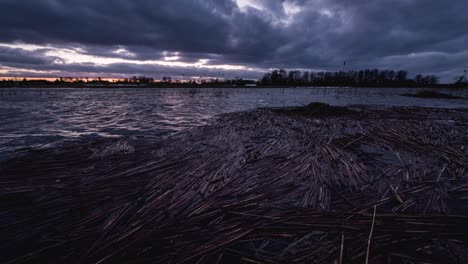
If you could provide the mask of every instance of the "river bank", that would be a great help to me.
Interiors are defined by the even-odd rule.
[[[22,157],[0,162],[2,187],[0,205],[4,209],[0,217],[0,250],[4,253],[0,261],[29,262],[109,263],[119,261],[146,263],[189,262],[209,263],[224,262],[363,263],[368,254],[370,263],[434,262],[463,263],[468,257],[468,110],[365,106],[335,107],[323,104],[312,104],[304,107],[288,108],[267,108],[221,115],[205,126],[190,129],[153,144],[124,139],[77,143],[55,149],[39,150]]]

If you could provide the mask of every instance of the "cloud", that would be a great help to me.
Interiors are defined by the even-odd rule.
[[[376,68],[406,69],[413,73],[436,73],[448,80],[467,66],[468,18],[463,11],[468,9],[467,0],[453,0],[449,2],[417,0],[358,0],[354,1],[336,0],[163,0],[156,1],[146,0],[1,0],[0,9],[4,11],[0,17],[0,42],[9,46],[0,46],[0,65],[24,69],[59,69],[59,73],[75,70],[90,72],[97,70],[107,74],[122,75],[140,72],[150,75],[159,75],[153,71],[176,74],[183,71],[203,74],[203,70],[231,72],[243,76],[260,77],[262,72],[271,68],[339,70],[345,59],[351,69]],[[18,47],[18,43],[40,46],[35,50],[29,50]],[[196,67],[199,61],[204,61],[204,68]],[[159,61],[171,62],[174,64],[154,63]]]
[[[18,49],[2,46],[0,46],[0,61],[2,65],[6,66],[39,65],[45,65],[53,62],[52,58],[48,58],[26,50]]]

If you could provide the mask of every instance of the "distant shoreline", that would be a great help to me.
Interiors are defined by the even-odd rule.
[[[389,89],[387,88],[396,89],[400,88],[403,89],[413,88],[428,89],[468,89],[468,86],[464,85],[444,84],[439,84],[435,86],[377,86],[373,85],[365,86],[367,85],[347,86],[226,86],[221,85],[217,86],[205,85],[166,84],[164,85],[14,85],[0,86],[0,89],[11,89],[36,88],[59,89],[64,88],[87,89],[133,89],[137,88],[158,89],[181,88],[191,89],[202,88],[210,88],[214,89],[225,88],[230,88],[234,89],[239,88],[259,89],[264,88],[277,88],[281,89],[288,88],[358,88],[381,89]]]

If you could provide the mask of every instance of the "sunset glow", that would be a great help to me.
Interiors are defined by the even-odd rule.
[[[468,60],[467,31],[462,25],[468,24],[467,18],[459,12],[466,5],[461,0],[449,5],[442,2],[398,1],[391,5],[361,1],[354,3],[339,1],[310,0],[300,1],[291,0],[277,1],[251,0],[195,1],[164,1],[158,4],[144,2],[119,1],[110,7],[100,2],[62,1],[36,0],[30,8],[9,0],[3,3],[3,10],[9,10],[0,20],[0,76],[101,76],[111,78],[121,78],[134,75],[143,75],[158,78],[165,76],[196,76],[200,77],[225,76],[258,79],[270,68],[338,71],[342,69],[343,61],[347,61],[347,71],[371,68],[392,69],[403,68],[413,74],[419,73],[439,75],[442,82],[450,82],[462,74]],[[441,16],[426,16],[436,12]],[[115,14],[126,14],[116,19]]]

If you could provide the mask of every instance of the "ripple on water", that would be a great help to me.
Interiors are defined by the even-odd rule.
[[[110,90],[76,89],[11,89],[11,94],[0,96],[0,160],[24,149],[52,147],[69,140],[89,140],[105,137],[124,137],[147,138],[154,140],[194,126],[205,125],[209,119],[215,115],[229,112],[250,110],[259,107],[276,107],[304,105],[316,101],[336,105],[359,104],[467,108],[468,104],[463,100],[437,100],[402,97],[398,94],[416,92],[418,89],[402,89],[313,88],[269,89],[172,89],[114,89]],[[468,97],[468,91],[446,91],[457,95]]]

